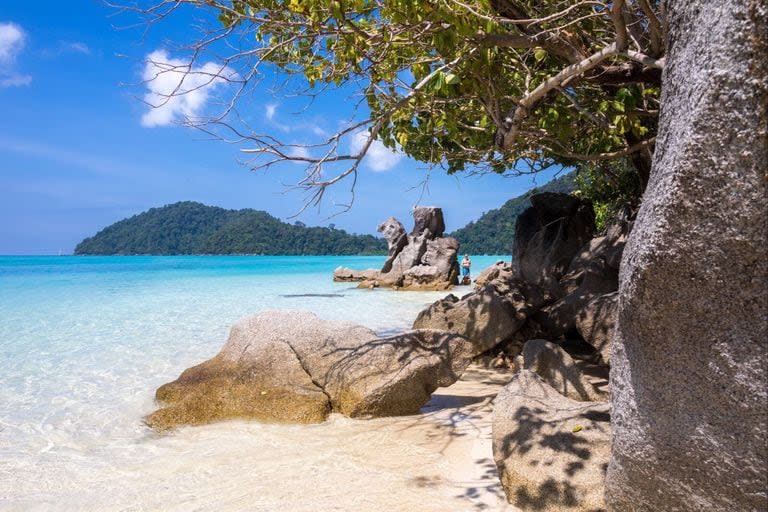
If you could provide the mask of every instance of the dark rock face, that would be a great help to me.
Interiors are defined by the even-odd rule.
[[[459,268],[457,258],[459,243],[455,238],[442,238],[445,229],[442,210],[435,207],[416,207],[414,211],[414,228],[411,234],[407,235],[403,226],[398,220],[391,216],[377,228],[387,240],[389,245],[388,257],[380,271],[372,270],[358,271],[339,267],[334,273],[334,281],[360,281],[360,287],[390,287],[407,290],[446,290],[458,283]]]
[[[367,328],[348,323],[321,320],[312,313],[297,311],[265,311],[242,319],[235,324],[221,352],[212,359],[184,371],[178,379],[159,388],[156,396],[163,406],[147,418],[147,423],[158,431],[184,424],[200,424],[235,418],[250,418],[265,422],[304,423],[323,422],[332,410],[353,417],[403,415],[417,413],[437,387],[448,386],[457,380],[471,361],[472,347],[468,341],[454,334],[430,330],[417,330],[381,339]]]
[[[556,193],[542,193],[531,196],[532,206],[521,214],[518,218],[515,230],[515,241],[512,249],[514,266],[518,277],[525,281],[548,287],[556,287],[556,282],[564,275],[575,255],[591,238],[595,230],[594,215],[591,204],[569,195]]]
[[[548,384],[536,373],[523,369],[515,375],[496,397],[493,414],[493,454],[508,501],[521,509],[550,512],[569,511],[591,511],[604,510],[603,489],[605,469],[610,453],[610,424],[608,402],[580,402],[566,398]]]
[[[766,408],[768,381],[768,196],[766,173],[768,166],[768,6],[765,2],[730,0],[715,3],[691,0],[667,3],[669,35],[658,135],[650,180],[633,230],[629,237],[621,269],[616,333],[611,358],[611,400],[614,439],[606,483],[606,500],[610,511],[665,510],[750,511],[767,510],[768,418]]]

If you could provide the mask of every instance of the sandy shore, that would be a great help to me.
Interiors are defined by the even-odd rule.
[[[491,448],[491,399],[511,375],[472,368],[452,387],[439,389],[420,415],[370,420],[352,420],[336,414],[326,423],[308,426],[268,425],[246,422],[232,422],[182,429],[170,435],[159,436],[140,426],[142,435],[106,467],[102,464],[91,465],[79,455],[53,451],[41,454],[36,465],[38,478],[29,478],[28,471],[2,471],[0,510],[153,510],[174,511],[205,510],[228,511],[366,511],[441,512],[481,510],[516,510],[507,504],[497,476]],[[78,472],[71,471],[73,463],[83,463]]]

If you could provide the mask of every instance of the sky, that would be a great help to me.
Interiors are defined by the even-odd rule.
[[[264,172],[251,172],[240,147],[218,141],[178,123],[185,115],[203,115],[213,108],[228,85],[218,82],[154,109],[149,107],[169,86],[172,75],[147,83],[144,78],[155,76],[157,62],[184,62],[180,45],[189,42],[204,19],[195,13],[181,13],[151,27],[136,25],[134,16],[122,14],[99,0],[43,0],[35,2],[0,1],[0,254],[70,254],[79,241],[116,221],[154,207],[186,200],[234,209],[251,208],[265,211],[287,222],[301,221],[308,225],[335,225],[350,232],[376,234],[376,225],[393,214],[409,226],[411,209],[415,204],[442,206],[448,231],[464,226],[505,201],[549,180],[555,171],[522,177],[447,175],[376,144],[361,166],[351,210],[343,212],[339,205],[349,203],[349,182],[335,186],[320,206],[295,216],[305,203],[305,193],[292,187],[303,168],[291,162]],[[290,143],[315,141],[349,122],[354,99],[341,92],[318,96],[309,107],[264,84],[242,104],[242,114],[255,131],[273,134]],[[203,71],[217,65],[212,59],[198,64]],[[353,150],[364,134],[357,134],[348,144]],[[421,186],[428,174],[427,189]]]

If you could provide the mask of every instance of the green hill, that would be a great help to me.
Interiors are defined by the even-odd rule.
[[[530,204],[529,197],[534,194],[541,192],[556,192],[569,193],[575,190],[575,172],[571,172],[553,180],[540,187],[532,189],[526,193],[508,201],[498,209],[488,211],[477,220],[472,222],[450,234],[461,243],[461,252],[472,254],[505,255],[511,252],[514,235],[514,231],[517,218]]]
[[[385,240],[369,235],[354,235],[329,227],[306,227],[303,223],[288,224],[264,212],[251,209],[230,210],[187,201],[155,208],[113,224],[79,243],[75,249],[75,255],[123,255],[142,254],[165,255],[196,254],[339,255],[365,254],[385,254],[387,246]]]

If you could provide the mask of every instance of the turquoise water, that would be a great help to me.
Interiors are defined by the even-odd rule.
[[[328,319],[350,320],[367,326],[383,334],[408,328],[420,310],[446,292],[394,292],[390,290],[360,290],[347,283],[334,283],[330,277],[335,267],[377,268],[384,257],[205,257],[50,257],[0,257],[0,502],[0,509],[68,510],[72,509],[145,510],[150,488],[166,474],[152,464],[154,460],[176,460],[179,450],[191,450],[192,438],[159,439],[143,425],[141,418],[154,409],[153,392],[161,384],[177,377],[182,370],[214,355],[224,343],[230,326],[240,317],[264,309],[306,309]],[[473,257],[475,273],[500,257]],[[218,456],[237,454],[237,448],[218,440]],[[196,429],[193,437],[220,428],[213,426]],[[257,426],[239,426],[233,437]],[[459,287],[454,293],[463,294],[470,288]],[[116,499],[114,507],[104,504]]]

